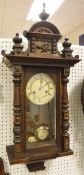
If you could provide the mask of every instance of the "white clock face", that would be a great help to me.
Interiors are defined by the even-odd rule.
[[[47,103],[53,99],[55,94],[56,88],[55,84],[53,80],[48,74],[43,73],[40,73],[36,74],[30,78],[27,84],[26,89],[26,95],[29,100],[33,103],[38,105],[42,105]]]

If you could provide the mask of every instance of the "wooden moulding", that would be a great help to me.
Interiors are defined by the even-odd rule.
[[[59,153],[59,150],[55,149],[51,150],[53,149],[47,149],[46,154],[44,149],[44,151],[42,150],[41,150],[38,152],[34,151],[30,152],[27,153],[27,152],[21,155],[17,154],[17,157],[14,150],[14,145],[11,145],[6,147],[9,160],[9,161],[11,165],[16,164],[22,163],[25,164],[30,164],[34,165],[31,163],[39,162],[43,162],[43,160],[51,159],[52,158],[57,158]]]
[[[52,67],[72,67],[81,60],[76,57],[72,58],[74,57],[65,58],[59,57],[61,58],[54,56],[45,56],[47,57],[43,56],[45,57],[41,56],[35,56],[33,53],[30,57],[30,54],[29,56],[21,55],[6,55],[6,58],[9,60],[11,64],[17,65],[21,65],[34,66],[42,66],[47,67],[45,66]]]
[[[27,165],[27,167],[29,170],[31,172],[43,170],[45,170],[45,168],[44,161],[40,160],[35,162],[29,162],[29,158],[27,154],[26,154],[22,157],[15,157],[14,148],[12,145],[11,146],[7,146],[7,151],[10,163],[11,164],[17,164],[22,163]],[[69,149],[68,151],[61,152],[59,153],[55,156],[53,158],[61,157],[71,155],[73,155],[73,151]],[[6,175],[8,175],[7,173]]]
[[[70,148],[68,151],[60,152],[58,157],[69,156],[69,155],[73,155],[73,152]]]

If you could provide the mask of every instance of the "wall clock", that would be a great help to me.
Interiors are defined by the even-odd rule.
[[[73,154],[73,152],[70,148],[70,137],[68,132],[69,126],[69,111],[67,86],[69,73],[70,73],[70,67],[79,62],[78,56],[73,57],[71,47],[70,49],[71,43],[66,38],[63,44],[63,48],[62,53],[59,52],[57,44],[61,36],[59,30],[52,24],[46,21],[48,15],[47,14],[44,9],[40,15],[41,21],[33,25],[29,31],[24,31],[23,34],[27,38],[28,42],[28,48],[24,53],[23,49],[22,40],[17,33],[16,36],[13,40],[14,44],[13,47],[13,51],[9,54],[5,55],[7,59],[14,68],[13,76],[14,90],[14,97],[13,101],[14,109],[14,130],[13,128],[14,136],[14,145],[7,146],[7,151],[10,163],[11,164],[25,163],[31,172],[32,171],[41,170],[45,169],[44,162],[45,160],[58,157],[65,156]]]

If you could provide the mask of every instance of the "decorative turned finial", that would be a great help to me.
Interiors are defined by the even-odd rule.
[[[71,48],[71,43],[70,43],[68,38],[65,38],[65,40],[62,44],[63,48],[62,53],[62,55],[64,58],[68,57],[72,57],[72,54],[73,50]]]
[[[22,38],[20,38],[18,33],[16,33],[16,35],[13,39],[13,44],[14,42],[13,48],[14,54],[21,54],[23,47],[22,42]]]
[[[48,19],[49,15],[45,10],[45,8],[46,4],[44,2],[43,4],[43,10],[39,15],[39,16],[42,21],[46,21]]]
[[[43,4],[43,12],[45,12],[45,8],[46,4],[44,2]]]

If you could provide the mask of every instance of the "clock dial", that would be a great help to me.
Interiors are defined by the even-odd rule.
[[[37,74],[36,74],[30,78],[27,84],[26,89],[26,95],[29,100],[33,103],[38,105],[42,105],[47,103],[53,99],[55,94],[55,90],[56,88],[55,84],[53,80],[48,74],[43,73],[39,73]]]

